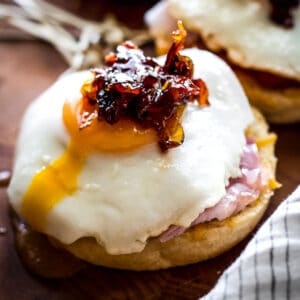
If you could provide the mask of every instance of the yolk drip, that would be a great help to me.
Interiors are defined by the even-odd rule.
[[[139,147],[151,143],[156,142],[157,138],[154,129],[144,129],[132,122],[127,120],[121,120],[114,125],[110,125],[104,122],[99,122],[96,118],[91,120],[90,126],[80,130],[78,125],[80,118],[83,113],[81,108],[82,106],[81,100],[74,105],[69,102],[65,102],[63,109],[63,120],[71,138],[68,146],[64,153],[51,164],[38,172],[34,177],[23,199],[21,213],[25,220],[37,231],[44,231],[46,226],[47,218],[49,211],[56,205],[66,197],[70,196],[76,192],[78,188],[78,184],[77,180],[87,158],[91,153],[98,152],[114,153],[134,150]]]
[[[57,203],[65,197],[74,193],[77,189],[77,178],[83,166],[86,157],[77,155],[71,150],[74,148],[72,144],[70,144],[64,153],[49,166],[44,168],[35,175],[26,193],[22,203],[22,215],[29,224],[37,231],[43,231],[48,213]]]

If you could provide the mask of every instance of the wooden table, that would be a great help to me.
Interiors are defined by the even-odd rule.
[[[210,290],[222,272],[239,254],[245,246],[247,241],[241,243],[233,249],[219,257],[209,261],[188,266],[153,272],[130,272],[90,266],[72,278],[61,280],[49,280],[41,279],[30,274],[23,267],[16,253],[13,240],[13,235],[9,221],[6,188],[0,188],[0,226],[7,229],[6,234],[0,234],[0,300],[42,299],[46,300],[67,299],[195,299]],[[0,56],[1,60],[0,71],[0,170],[11,169],[13,157],[13,151],[21,116],[29,103],[45,89],[54,82],[58,75],[68,67],[58,53],[49,45],[43,42],[31,41],[23,42],[7,41],[0,43]],[[275,193],[265,217],[269,216],[283,199],[300,183],[300,124],[286,126],[275,126],[271,129],[278,134],[279,139],[277,144],[276,151],[279,160],[277,178],[284,186]],[[97,17],[107,11],[116,12],[119,18],[131,25],[137,26],[142,24],[142,15],[145,9],[156,1],[136,1],[135,7],[132,1],[126,5],[121,1],[113,1],[104,5],[104,1],[98,1],[95,8],[95,1],[84,1],[87,5],[84,9],[77,0],[77,7],[66,1],[68,9],[78,11],[85,16]],[[135,11],[135,18],[131,18],[129,12],[138,7]]]

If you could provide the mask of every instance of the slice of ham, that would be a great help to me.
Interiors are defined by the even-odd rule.
[[[205,209],[191,224],[188,228],[172,225],[158,237],[161,242],[165,242],[184,233],[189,228],[198,224],[210,221],[215,219],[221,221],[241,211],[248,205],[257,199],[261,193],[266,188],[268,181],[268,176],[261,164],[257,147],[255,143],[252,139],[247,139],[241,159],[240,165],[242,177],[236,178],[231,178],[226,190],[226,194],[215,206]]]

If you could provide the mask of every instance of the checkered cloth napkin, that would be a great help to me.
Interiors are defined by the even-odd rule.
[[[248,300],[267,300],[271,299],[282,300],[300,300],[300,185],[292,195],[281,204],[270,218],[261,227],[237,260],[223,273],[216,285],[210,293],[200,299],[202,300],[233,300],[237,299]]]

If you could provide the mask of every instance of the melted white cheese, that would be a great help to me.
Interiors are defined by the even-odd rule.
[[[290,29],[286,29],[281,26],[275,24],[269,19],[269,15],[271,8],[268,0],[184,0],[168,0],[164,5],[160,4],[147,15],[146,19],[152,28],[152,32],[156,35],[156,31],[165,32],[169,35],[170,34],[161,27],[155,31],[156,23],[160,24],[158,16],[166,15],[166,20],[170,20],[169,13],[176,19],[182,19],[187,28],[200,33],[209,48],[215,51],[225,49],[230,60],[236,64],[243,67],[266,71],[298,80],[300,80],[300,6],[292,10],[295,26]],[[168,9],[165,13],[161,10]]]
[[[239,83],[229,67],[217,57],[207,52],[194,49],[181,51],[193,59],[195,66],[195,78],[200,77],[208,84],[210,107],[200,108],[194,104],[189,104],[184,116],[183,123],[185,138],[183,145],[170,150],[165,154],[161,153],[156,143],[126,154],[113,154],[95,153],[88,158],[79,178],[79,188],[72,197],[65,198],[49,212],[46,233],[53,236],[64,243],[71,243],[82,237],[92,236],[112,254],[137,252],[143,249],[148,238],[159,234],[171,225],[187,226],[206,208],[215,205],[225,193],[225,188],[230,177],[239,176],[239,162],[245,140],[244,130],[252,120],[252,115],[246,98]],[[61,119],[63,102],[67,99],[78,99],[82,82],[89,76],[89,72],[80,72],[62,78],[36,100],[29,108],[23,121],[19,138],[13,175],[9,189],[10,200],[15,210],[20,211],[22,199],[35,173],[61,155],[68,143],[69,138]],[[44,197],[41,190],[41,202]]]

